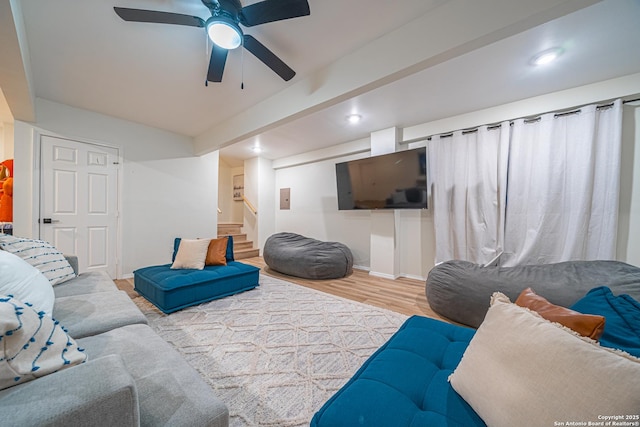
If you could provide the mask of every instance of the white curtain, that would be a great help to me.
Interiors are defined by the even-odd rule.
[[[480,127],[477,131],[469,132],[457,131],[451,136],[433,136],[427,147],[429,185],[431,189],[435,232],[436,254],[436,263],[454,259],[461,259],[480,264],[487,264],[496,258],[502,251],[504,235],[504,221],[509,135],[509,123],[505,122],[496,128]]]
[[[621,141],[622,103],[618,99],[612,107],[600,109],[593,105],[581,108],[579,113],[564,115],[545,114],[537,121],[516,120],[512,126],[510,147],[504,249],[500,264],[506,266],[548,263],[572,260],[615,259],[618,207]]]

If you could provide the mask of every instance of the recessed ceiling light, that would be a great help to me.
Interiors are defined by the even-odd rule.
[[[354,124],[355,124],[361,121],[362,117],[361,115],[357,114],[351,114],[346,117],[346,118],[349,123]]]
[[[544,65],[548,64],[552,62],[564,53],[564,49],[557,47],[545,50],[537,54],[532,58],[531,63],[538,66],[540,65]]]
[[[258,145],[256,145],[252,147],[252,151],[255,153],[259,153],[263,151],[262,150],[260,146]]]

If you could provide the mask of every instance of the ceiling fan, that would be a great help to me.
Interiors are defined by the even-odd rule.
[[[271,51],[251,35],[244,34],[239,24],[249,27],[266,23],[310,15],[308,0],[266,0],[243,7],[239,0],[200,0],[211,11],[211,17],[206,20],[196,16],[168,12],[116,7],[114,7],[116,14],[126,21],[169,24],[189,26],[205,28],[212,42],[212,48],[206,82],[221,82],[228,52],[232,49],[243,46],[284,80],[288,81],[295,76],[295,72]]]

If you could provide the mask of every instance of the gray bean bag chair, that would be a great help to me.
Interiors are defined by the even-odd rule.
[[[426,283],[426,294],[430,307],[439,314],[456,322],[476,328],[481,324],[488,309],[492,293],[497,291],[505,293],[513,302],[523,290],[529,287],[554,304],[569,307],[586,294],[590,289],[601,286],[608,286],[615,295],[626,294],[640,301],[640,268],[617,261],[572,261],[552,264],[509,267],[485,267],[465,261],[453,260],[435,266],[429,273]]]
[[[352,272],[353,258],[351,251],[346,245],[336,242],[324,242],[292,233],[283,232],[270,236],[265,243],[263,257],[267,265],[274,270],[292,276],[311,279],[332,279],[344,277]]]

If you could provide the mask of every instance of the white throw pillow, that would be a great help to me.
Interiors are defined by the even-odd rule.
[[[174,261],[170,269],[195,269],[202,270],[204,267],[209,244],[212,239],[181,239],[179,247]]]
[[[640,407],[640,360],[624,352],[603,347],[593,340],[583,337],[559,324],[549,322],[534,312],[511,303],[504,294],[495,293],[485,318],[467,348],[459,365],[450,377],[450,384],[470,405],[487,424],[493,427],[507,427],[531,425],[552,426],[562,422],[603,422],[600,417],[610,415],[637,415]]]
[[[42,313],[37,313],[27,305],[16,299],[0,294],[0,338],[3,345],[0,346],[0,390],[31,380],[86,361],[87,356],[67,334],[57,322]]]
[[[23,259],[43,273],[52,285],[55,285],[76,277],[76,275],[73,269],[62,253],[49,243],[45,241],[15,237],[15,236],[0,234],[0,248],[12,253]]]
[[[29,302],[37,311],[42,311],[51,317],[53,309],[55,297],[53,289],[50,283],[41,272],[19,257],[8,252],[0,250],[0,294],[5,295],[11,295],[21,301]]]

